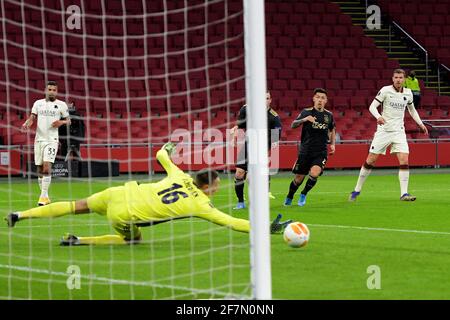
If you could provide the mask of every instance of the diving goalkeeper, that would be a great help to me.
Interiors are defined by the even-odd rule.
[[[211,204],[209,197],[218,191],[220,180],[217,172],[213,170],[202,170],[196,174],[195,179],[181,170],[171,161],[170,157],[176,146],[172,143],[167,143],[157,153],[156,158],[167,173],[167,177],[156,183],[139,184],[135,181],[127,182],[124,186],[112,187],[92,195],[86,199],[74,201],[58,202],[20,212],[10,213],[5,219],[9,227],[13,227],[18,221],[31,218],[52,218],[72,214],[79,214],[95,212],[106,217],[118,234],[87,237],[80,237],[70,234],[65,235],[59,244],[69,246],[75,245],[126,244],[135,244],[140,242],[142,238],[140,227],[147,226],[182,218],[198,217],[240,232],[250,232],[250,225],[248,220],[235,218],[220,211]],[[290,221],[280,222],[281,214],[271,223],[271,233],[280,233]]]

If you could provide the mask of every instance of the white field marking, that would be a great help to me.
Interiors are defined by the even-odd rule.
[[[442,189],[415,189],[409,190],[414,193],[417,192],[437,192],[450,191],[450,188],[444,189],[446,188]],[[13,203],[30,202],[34,203],[34,200],[24,199],[13,199],[11,200],[0,200],[0,204],[3,203]],[[333,191],[316,191],[318,192],[314,192],[314,194],[343,194],[347,195],[351,192]],[[214,198],[235,198],[235,194],[234,193],[230,194],[222,195],[216,195],[212,197]],[[382,191],[378,191],[375,193],[398,193],[398,190],[383,190]],[[285,195],[288,193],[284,192],[272,192],[273,195]],[[58,201],[75,201],[72,199],[55,199]]]
[[[367,227],[355,226],[335,225],[313,224],[306,224],[309,226],[318,227],[329,228],[350,229],[366,230],[371,231],[376,231],[397,232],[407,233],[424,234],[425,234],[448,235],[450,235],[450,232],[433,231],[423,230],[415,230],[403,229],[381,228]]]
[[[327,228],[352,229],[372,231],[398,232],[406,233],[427,234],[450,235],[450,232],[437,231],[404,229],[384,228],[369,227],[359,226],[334,225],[320,224],[308,224],[308,226]],[[25,229],[30,228],[46,228],[53,227],[58,228],[96,226],[108,226],[111,224],[105,223],[97,223],[95,224],[62,224],[42,225],[16,226],[13,228],[21,228]],[[190,218],[182,220],[175,220],[174,222],[178,224],[185,223],[203,223],[206,221],[199,219],[188,219]]]
[[[191,292],[199,294],[217,294],[227,296],[231,293],[227,292],[213,290],[189,288],[180,286],[166,285],[159,284],[151,281],[133,281],[120,279],[116,279],[104,277],[99,277],[95,275],[88,276],[80,275],[80,279],[81,278],[93,281],[105,282],[111,284],[127,285],[142,286],[162,288],[178,290]],[[0,269],[6,269],[11,270],[22,271],[32,273],[43,274],[55,276],[61,276],[67,278],[68,274],[64,272],[60,272],[43,269],[39,269],[22,266],[0,264]]]

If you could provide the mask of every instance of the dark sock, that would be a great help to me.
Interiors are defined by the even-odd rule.
[[[238,202],[244,202],[244,187],[245,181],[246,180],[242,179],[235,178],[235,192],[238,199]]]
[[[308,179],[304,188],[301,193],[305,195],[314,187],[317,181],[317,178],[312,178],[314,177],[309,176],[309,179]]]
[[[300,186],[302,184],[303,180],[297,185],[295,182],[295,180],[291,181],[287,198],[292,199],[293,199],[294,195]]]

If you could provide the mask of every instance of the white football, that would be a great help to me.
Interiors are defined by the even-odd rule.
[[[299,222],[295,222],[291,223],[285,228],[283,237],[285,241],[289,246],[293,247],[298,248],[306,246],[309,240],[310,236],[310,232],[306,224]]]

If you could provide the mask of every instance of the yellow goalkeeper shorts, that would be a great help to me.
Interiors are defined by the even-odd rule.
[[[120,235],[124,236],[125,240],[131,240],[139,238],[141,236],[139,227],[133,224],[127,206],[124,186],[117,187],[112,187],[100,192],[94,194],[87,198],[87,203],[90,210],[101,215],[106,215],[112,226]]]

